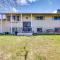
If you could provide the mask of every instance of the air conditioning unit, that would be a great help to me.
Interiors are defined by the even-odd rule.
[[[6,19],[6,15],[0,15],[0,21],[2,19]]]
[[[3,15],[3,19],[6,19],[6,15]]]

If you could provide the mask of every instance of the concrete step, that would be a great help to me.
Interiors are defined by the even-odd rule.
[[[30,36],[34,33],[17,33],[18,37],[19,35],[26,36]]]

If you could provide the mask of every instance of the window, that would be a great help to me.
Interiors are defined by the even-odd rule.
[[[32,28],[31,30],[31,22],[23,22],[23,32],[31,32]]]
[[[7,20],[10,21],[10,16],[7,16]]]
[[[37,32],[42,32],[42,28],[37,28]]]
[[[31,32],[32,30],[32,28],[30,27],[24,27],[23,30],[23,32]]]
[[[17,30],[17,28],[15,27],[14,28],[13,26],[12,31],[14,34]]]
[[[12,16],[12,19],[15,20],[16,16]]]
[[[23,27],[31,27],[31,22],[23,22]]]
[[[54,16],[54,20],[60,20],[60,16]]]
[[[17,17],[17,21],[19,21],[19,16],[15,16]]]
[[[19,27],[12,27],[12,31],[14,35],[15,33],[16,32],[21,32],[21,28]],[[11,32],[11,27],[10,30]]]
[[[55,32],[60,32],[60,28],[55,28]]]
[[[38,16],[37,15],[36,20],[43,20],[44,19],[43,16]]]

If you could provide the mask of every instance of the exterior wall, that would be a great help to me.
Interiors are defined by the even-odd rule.
[[[29,14],[23,14],[22,17],[23,15],[22,19],[23,23],[25,21],[31,21],[31,15]],[[28,19],[25,18],[28,17]]]
[[[12,14],[12,16],[19,16],[19,21],[16,20],[16,17],[14,21],[12,18],[12,22],[11,21],[11,17],[9,22],[7,19],[4,23],[3,21],[4,24],[3,29],[4,31],[2,32],[10,32],[11,34],[11,23],[12,23],[12,28],[22,28],[21,15],[22,14]],[[11,14],[6,15],[9,16],[11,16]],[[12,33],[13,33],[13,32],[12,31]]]
[[[16,14],[13,14],[12,16],[20,16],[20,20],[19,21],[15,21],[12,19],[12,22],[11,21],[6,20],[5,21],[4,20],[2,21],[2,29],[4,30],[2,32],[4,33],[4,32],[11,32],[11,23],[12,23],[12,29],[13,27],[17,27],[17,28],[23,28],[23,22],[25,22],[25,21],[31,21],[31,24],[32,24],[32,30],[34,33],[37,33],[37,28],[42,28],[43,29],[43,32],[46,32],[47,29],[53,29],[54,30],[54,28],[56,28],[56,27],[60,27],[60,20],[53,20],[53,16],[56,16],[56,15],[42,15],[42,14],[32,14],[32,21],[31,21],[31,14],[22,14],[22,21],[21,21],[21,14],[18,14],[16,15]],[[45,16],[44,20],[37,20],[35,19],[36,16]],[[0,33],[1,33],[1,21],[0,21]],[[60,16],[60,15],[57,15],[57,16]],[[28,17],[28,19],[25,18]],[[10,16],[11,16],[11,15]]]
[[[60,27],[60,20],[55,20],[53,19],[53,16],[56,16],[56,15],[40,15],[40,14],[39,15],[33,15],[33,17],[32,17],[32,30],[34,33],[37,33],[37,28],[42,28],[43,29],[43,32],[46,32],[47,29],[53,29],[54,30],[54,28],[56,28],[56,27]],[[44,20],[37,20],[35,19],[36,16],[44,16]],[[58,15],[57,15],[58,16]]]
[[[5,32],[10,32],[10,24],[11,26],[10,22],[6,21],[3,21],[2,26],[2,28],[3,32],[2,30],[3,34]]]
[[[54,28],[59,27],[60,27],[60,21],[58,20],[59,21],[53,20],[35,20],[33,21],[32,22],[32,26],[34,27],[31,29],[35,32],[33,33],[37,33],[37,28],[42,28],[44,33],[45,32],[46,32],[47,29],[53,29],[54,31]]]
[[[3,30],[2,32],[4,33],[5,32],[11,32],[11,22],[9,21],[3,21],[2,27],[3,27],[2,31]],[[21,23],[23,22],[20,21],[18,22],[12,22],[12,28],[17,27],[18,28],[22,28],[22,24]],[[1,25],[0,24],[0,26],[1,26]]]
[[[45,16],[45,20],[53,20],[53,17],[51,16]]]

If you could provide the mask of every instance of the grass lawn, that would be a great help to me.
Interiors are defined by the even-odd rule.
[[[60,35],[44,35],[30,36],[20,36],[6,35],[0,35],[0,60],[60,60]]]

